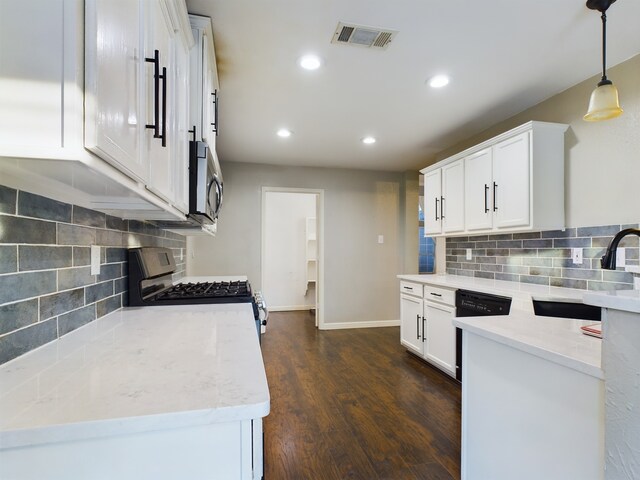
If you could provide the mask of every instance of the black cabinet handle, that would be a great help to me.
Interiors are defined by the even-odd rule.
[[[162,132],[160,136],[162,147],[166,147],[167,120],[167,104],[166,106],[167,98],[167,71],[166,67],[163,67],[162,72],[162,102]]]
[[[493,182],[493,209],[494,213],[498,209],[496,199],[496,192],[498,185],[496,182]]]
[[[426,338],[424,324],[426,320],[426,319],[423,315],[422,320],[422,342],[425,342]]]
[[[416,323],[417,335],[417,339],[420,339],[420,327],[419,323],[420,319],[420,314],[417,314]]]
[[[488,203],[488,193],[489,187],[486,183],[484,186],[484,209],[485,213],[488,213],[489,212]]]
[[[437,198],[435,198],[435,219],[436,221],[439,220],[438,213],[438,205],[439,199]]]
[[[430,295],[439,297],[443,297],[442,296],[441,294],[431,292]]]
[[[214,122],[211,123],[212,129],[212,133],[216,134],[217,137],[218,133],[218,99],[217,90],[215,90],[212,94],[213,99],[212,101],[214,105]]]
[[[188,130],[188,133],[191,133],[193,136],[192,141],[196,142],[196,125],[193,125],[193,128],[190,130]]]
[[[441,196],[440,199],[441,199],[440,206],[441,212],[441,216],[440,214],[441,219],[443,219],[445,218],[444,213],[444,201],[445,201],[444,197]]]
[[[412,290],[412,287],[404,286],[403,287],[403,288],[408,290]]]
[[[159,118],[160,114],[159,105],[159,94],[160,96],[159,87],[160,76],[159,67],[160,62],[159,55],[159,50],[155,49],[154,52],[154,58],[145,58],[145,61],[154,64],[154,124],[146,124],[146,129],[154,129],[154,138],[160,138],[160,133]]]

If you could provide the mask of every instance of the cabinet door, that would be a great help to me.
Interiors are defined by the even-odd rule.
[[[85,20],[85,147],[129,175],[145,183],[148,173],[146,159],[141,153],[141,137],[145,119],[142,110],[141,86],[139,81],[143,60],[141,56],[141,15],[139,2],[114,2],[110,0],[90,0],[85,3]]]
[[[527,226],[530,222],[530,149],[529,132],[526,132],[501,142],[493,147],[493,178],[492,193],[494,200],[494,226],[501,228],[520,226]]]
[[[492,161],[491,148],[487,148],[465,158],[465,224],[467,230],[476,230],[489,229],[493,227],[492,180]]]
[[[204,77],[203,66],[204,44],[206,40],[203,29],[192,25],[192,33],[195,43],[190,52],[190,79],[189,98],[190,106],[189,110],[190,120],[190,128],[196,128],[196,140],[200,141],[204,140],[203,119],[203,94],[204,90],[203,83]]]
[[[188,191],[189,141],[190,137],[189,128],[189,51],[182,41],[175,41],[175,66],[173,80],[175,101],[173,130],[175,134],[175,139],[172,144],[175,175],[175,206],[184,213],[188,213]]]
[[[204,139],[211,148],[215,149],[216,138],[218,126],[217,109],[218,96],[216,72],[215,65],[212,64],[211,57],[212,56],[210,39],[205,35],[203,50],[203,68],[204,72],[203,87],[203,111],[204,115],[203,132]]]
[[[401,313],[401,344],[410,350],[422,356],[423,354],[423,340],[422,329],[423,323],[422,319],[423,307],[423,299],[406,295],[401,295],[401,303],[400,307]]]
[[[432,362],[451,375],[455,376],[456,344],[456,328],[451,322],[455,315],[455,308],[426,301],[425,300],[424,305],[426,348],[425,346],[425,358]]]
[[[156,138],[154,129],[150,128],[145,129],[145,152],[147,156],[149,168],[149,181],[147,185],[148,189],[172,203],[175,197],[173,178],[174,171],[171,159],[171,144],[174,139],[171,130],[173,110],[172,109],[174,88],[171,84],[174,66],[173,51],[173,39],[174,31],[166,4],[163,0],[144,1],[145,8],[145,58],[153,59],[157,49],[159,58],[158,72],[162,77],[165,67],[167,74],[156,83],[155,78],[155,63],[146,62],[145,71],[145,79],[146,125],[158,125],[158,135],[164,138]]]
[[[442,197],[441,201],[442,225],[443,232],[459,232],[464,230],[464,164],[462,159],[447,165],[442,168]]]
[[[76,160],[86,154],[83,143],[84,127],[84,2],[76,0],[32,0],[0,1],[0,157]]]
[[[442,191],[441,190],[441,168],[427,173],[424,177],[424,197],[425,201],[424,210],[424,225],[425,235],[442,233],[441,210]]]

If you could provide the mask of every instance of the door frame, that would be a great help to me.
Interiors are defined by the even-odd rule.
[[[267,193],[291,193],[312,194],[316,195],[316,227],[317,249],[317,271],[316,294],[316,308],[315,325],[320,329],[324,328],[324,189],[297,188],[275,187],[262,186],[261,205],[261,283],[263,290],[265,285],[266,231],[266,201]],[[267,303],[270,300],[266,298]]]

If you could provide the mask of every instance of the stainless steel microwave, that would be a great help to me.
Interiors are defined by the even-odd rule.
[[[188,218],[204,225],[216,223],[223,201],[223,183],[222,174],[217,157],[205,142],[199,141],[191,141],[189,150],[190,154],[189,163],[189,209]]]

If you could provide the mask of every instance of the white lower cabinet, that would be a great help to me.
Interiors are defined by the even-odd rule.
[[[455,376],[456,346],[456,327],[452,325],[452,321],[455,316],[455,307],[436,303],[424,300],[425,334],[426,339],[424,356],[428,360],[452,376]]]
[[[424,351],[423,334],[423,300],[419,297],[414,297],[409,295],[401,294],[401,298],[400,302],[401,308],[401,344],[414,353],[422,356]]]
[[[455,315],[455,290],[410,282],[402,281],[400,286],[401,334],[401,344],[409,351],[417,355],[451,376],[455,378],[456,374],[456,329],[452,322]]]
[[[104,479],[137,480],[213,479],[260,480],[263,476],[262,418],[256,418],[225,422],[138,431],[134,428],[132,432],[63,441],[55,441],[28,446],[0,450],[1,477],[25,480],[41,480]]]

